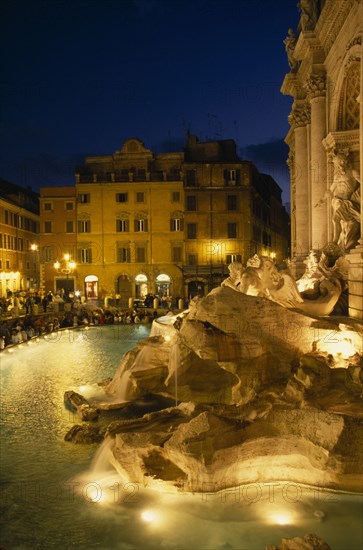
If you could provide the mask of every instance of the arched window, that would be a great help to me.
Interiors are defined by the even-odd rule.
[[[353,130],[359,128],[359,124],[360,106],[357,98],[360,92],[360,67],[358,62],[354,62],[349,67],[346,73],[342,89],[340,100],[338,122],[338,130]]]

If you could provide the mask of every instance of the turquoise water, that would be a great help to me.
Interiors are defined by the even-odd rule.
[[[363,547],[362,534],[362,498],[355,495],[330,493],[292,484],[256,484],[215,494],[166,494],[125,482],[111,470],[100,477],[96,469],[92,468],[99,445],[75,445],[64,441],[64,434],[79,420],[63,406],[63,395],[66,390],[82,391],[113,375],[124,353],[135,346],[137,341],[148,336],[149,327],[142,326],[106,326],[77,331],[63,331],[38,342],[6,350],[0,354],[1,385],[1,545],[8,550],[61,548],[83,550],[94,548],[105,550],[168,549],[207,549],[262,550],[268,544],[278,544],[283,537],[301,536],[307,533],[316,533],[326,540],[334,550],[357,550]],[[100,422],[107,423],[108,413],[104,413]]]

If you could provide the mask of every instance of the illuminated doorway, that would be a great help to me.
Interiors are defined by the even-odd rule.
[[[170,295],[170,291],[171,281],[170,277],[167,274],[163,273],[156,277],[156,293],[159,297],[168,296]]]
[[[136,290],[135,297],[139,299],[144,299],[148,293],[148,280],[146,275],[141,273],[137,275],[136,274],[135,280]]]
[[[92,275],[88,275],[90,276],[85,277],[85,295],[86,299],[88,299],[93,300],[98,299],[98,277]]]

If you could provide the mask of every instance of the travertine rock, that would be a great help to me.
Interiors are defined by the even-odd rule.
[[[64,397],[64,401],[66,405],[70,409],[78,414],[83,421],[97,421],[99,414],[99,410],[96,408],[90,405],[88,401],[81,395],[71,390],[65,392]]]
[[[77,444],[85,444],[100,443],[104,438],[97,427],[88,425],[74,425],[67,433],[64,437],[65,441],[70,441]]]
[[[239,293],[227,287],[214,289],[206,298],[194,302],[176,331],[171,318],[159,323],[151,338],[144,341],[125,356],[113,380],[105,389],[117,401],[123,396],[128,400],[150,393],[190,402],[131,421],[115,422],[109,426],[108,435],[115,440],[113,454],[117,469],[131,481],[146,484],[155,483],[189,491],[203,491],[207,485],[213,491],[250,483],[280,481],[303,483],[320,487],[360,491],[362,480],[362,452],[357,448],[363,434],[361,419],[362,402],[359,397],[361,378],[359,362],[350,355],[359,351],[363,332],[359,323],[352,327],[327,319],[316,319],[282,307],[272,301]],[[341,342],[349,354],[342,355]]]
[[[321,538],[314,534],[309,534],[302,537],[295,537],[292,539],[282,539],[280,546],[270,545],[266,546],[266,550],[331,550],[331,547],[325,542]]]

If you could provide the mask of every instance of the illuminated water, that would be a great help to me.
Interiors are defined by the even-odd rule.
[[[157,493],[123,481],[107,468],[104,452],[100,454],[96,468],[93,460],[99,447],[75,445],[64,441],[64,435],[78,419],[64,408],[63,393],[69,389],[79,390],[81,386],[92,385],[105,378],[112,376],[123,353],[132,348],[137,340],[148,335],[148,327],[110,326],[75,332],[62,332],[47,340],[0,353],[2,409],[1,462],[1,545],[7,550],[38,549],[71,549],[84,550],[94,548],[105,550],[164,549],[168,550],[205,549],[263,550],[267,544],[278,544],[282,538],[316,533],[326,540],[334,550],[357,550],[362,547],[362,498],[354,495],[326,493],[293,484],[256,484],[215,494],[194,495]]]

